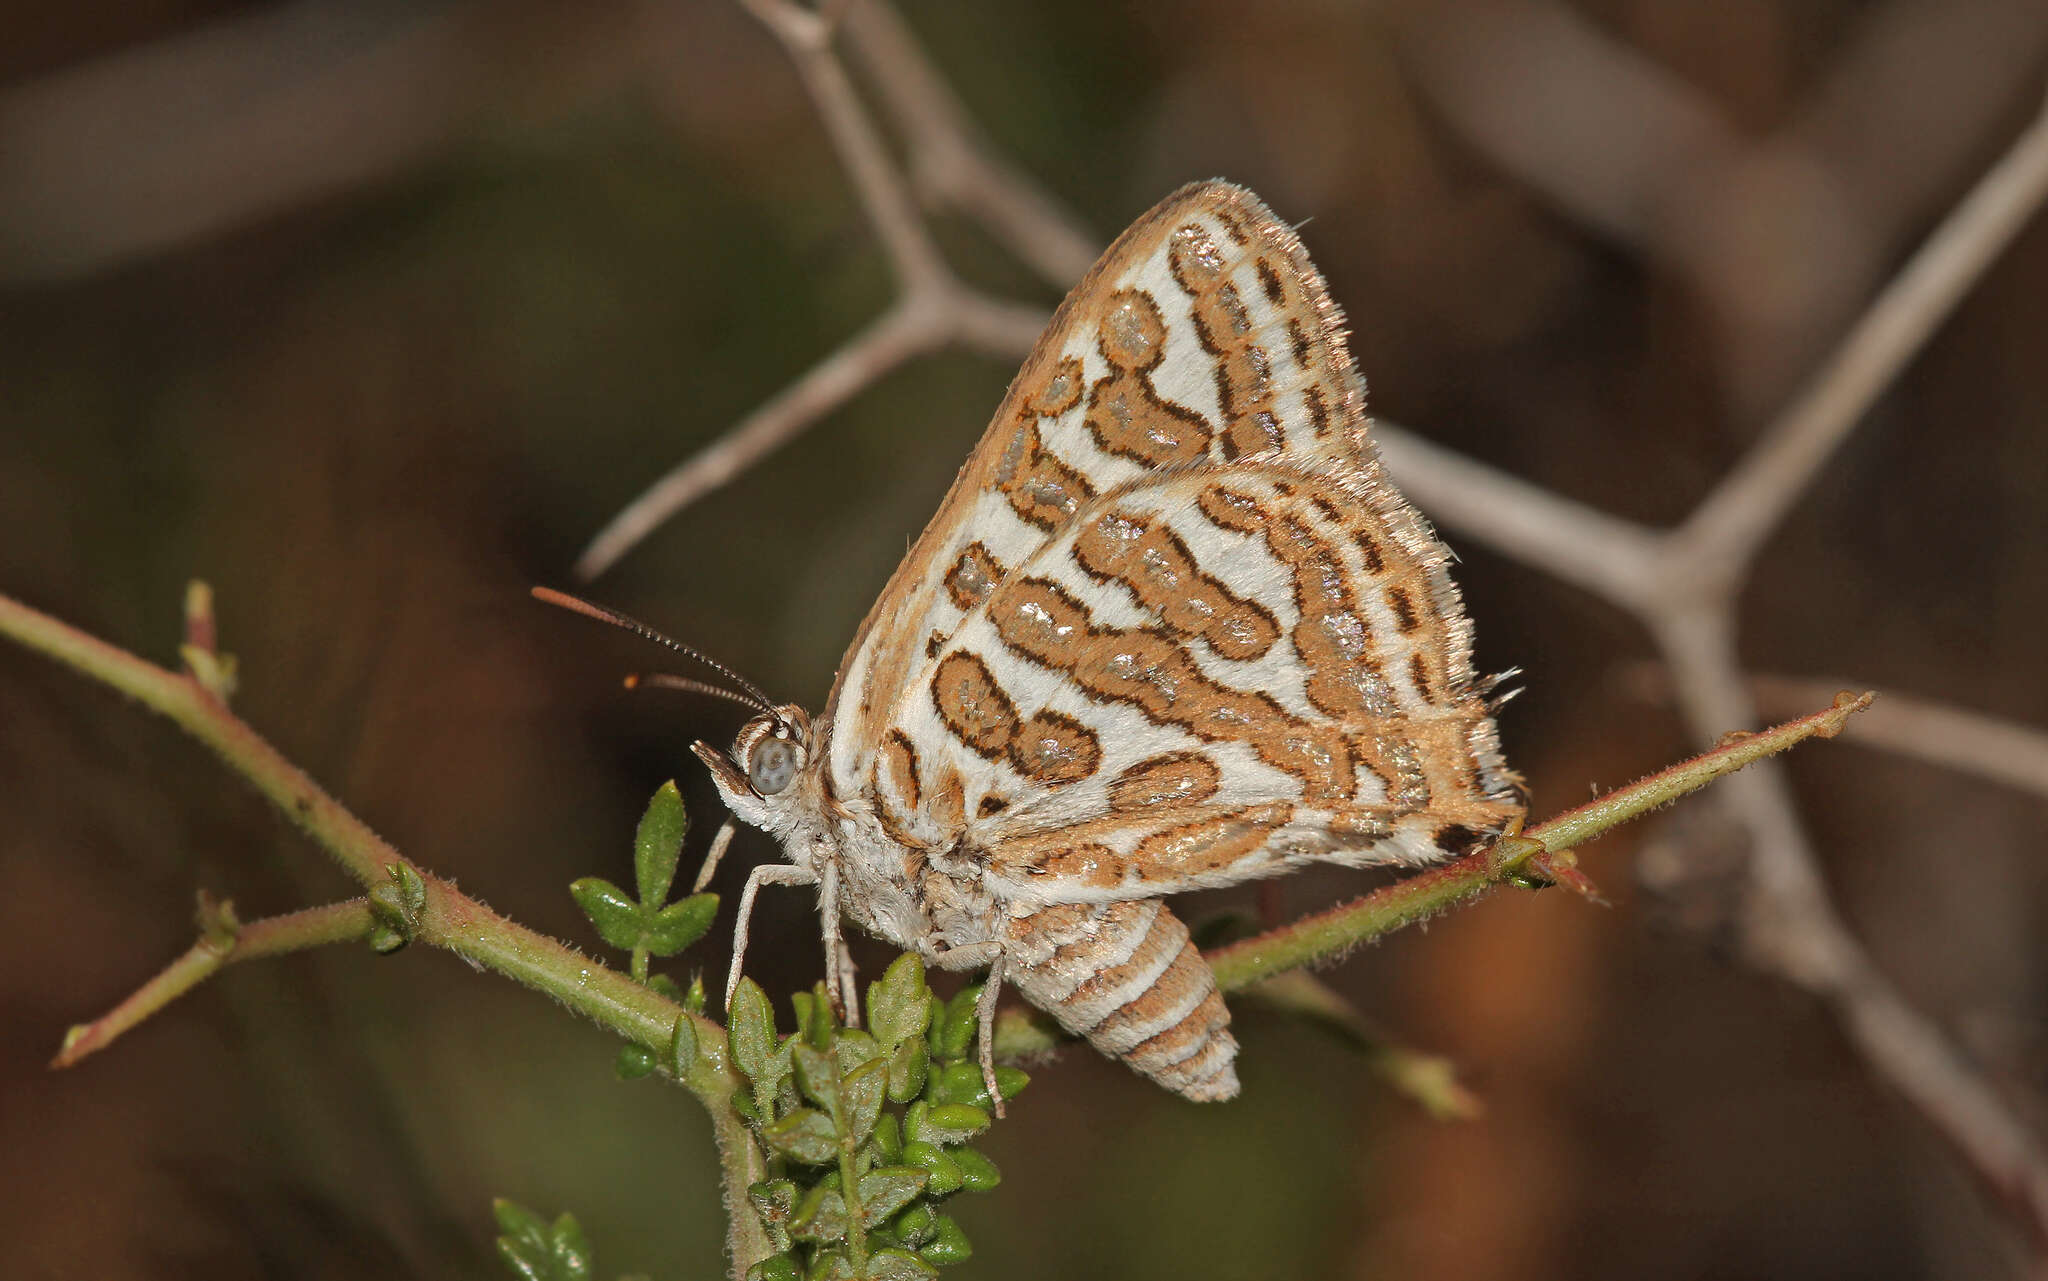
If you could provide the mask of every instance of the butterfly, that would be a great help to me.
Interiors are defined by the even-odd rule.
[[[788,861],[756,867],[742,892],[729,1002],[756,893],[774,883],[818,886],[828,980],[842,1009],[858,1011],[841,921],[950,969],[989,968],[979,1007],[985,1075],[997,998],[1006,985],[1106,1054],[1192,1100],[1223,1100],[1237,1093],[1236,1042],[1213,975],[1164,897],[1283,873],[1307,864],[1422,865],[1471,849],[1522,816],[1520,779],[1506,768],[1446,549],[1383,473],[1338,309],[1295,233],[1245,189],[1215,180],[1177,190],[1123,233],[1060,306],[938,510],[860,626],[819,717],[745,687],[757,711],[727,751],[695,744],[732,815],[779,840]]]

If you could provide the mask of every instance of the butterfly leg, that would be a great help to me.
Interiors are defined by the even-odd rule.
[[[988,975],[977,1003],[980,1046],[980,1065],[995,1117],[1001,1120],[1005,1115],[1005,1106],[996,1080],[993,1052],[994,1020],[1007,960],[997,944],[998,950],[990,966]]]
[[[738,906],[731,966],[725,993],[725,1004],[728,1012],[741,975],[742,960],[748,943],[750,918],[757,892],[763,885],[804,885],[817,883],[818,877],[806,869],[792,864],[766,863],[754,868],[744,886]]]
[[[820,905],[827,980],[835,1012],[846,1027],[858,1027],[860,1015],[855,970],[844,942],[838,898],[839,884],[836,863],[826,862],[822,876]]]
[[[692,894],[703,892],[711,881],[718,865],[736,833],[737,820],[729,815],[716,833],[692,888]]]
[[[993,1023],[1003,984],[1005,968],[1005,954],[1002,942],[993,940],[954,947],[944,954],[946,968],[967,969],[987,963],[989,971],[976,1005],[980,1045],[980,1060],[985,1084],[996,1118],[1005,1117],[1005,1107],[995,1079],[993,1051]]]

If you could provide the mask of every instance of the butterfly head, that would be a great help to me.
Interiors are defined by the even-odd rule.
[[[739,731],[728,754],[700,741],[692,749],[708,767],[725,803],[739,819],[786,840],[808,819],[814,821],[822,811],[821,778],[817,768],[810,717],[800,708],[788,704],[750,719]]]

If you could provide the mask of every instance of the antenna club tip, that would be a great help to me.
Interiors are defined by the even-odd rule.
[[[639,673],[630,673],[623,677],[622,683],[624,688],[628,690],[634,690],[638,688],[643,680]]]

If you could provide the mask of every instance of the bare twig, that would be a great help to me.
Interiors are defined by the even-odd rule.
[[[50,1066],[65,1069],[98,1052],[227,965],[366,938],[375,924],[367,899],[359,898],[251,922],[225,931],[208,931],[183,955],[100,1018],[70,1028]]]
[[[2048,731],[1944,704],[1887,691],[1880,704],[1865,716],[1856,719],[1846,737],[1860,743],[2048,797]],[[1833,688],[1824,682],[1775,676],[1752,676],[1750,685],[1759,701],[1768,709],[1785,708],[1811,700],[1818,689]]]

